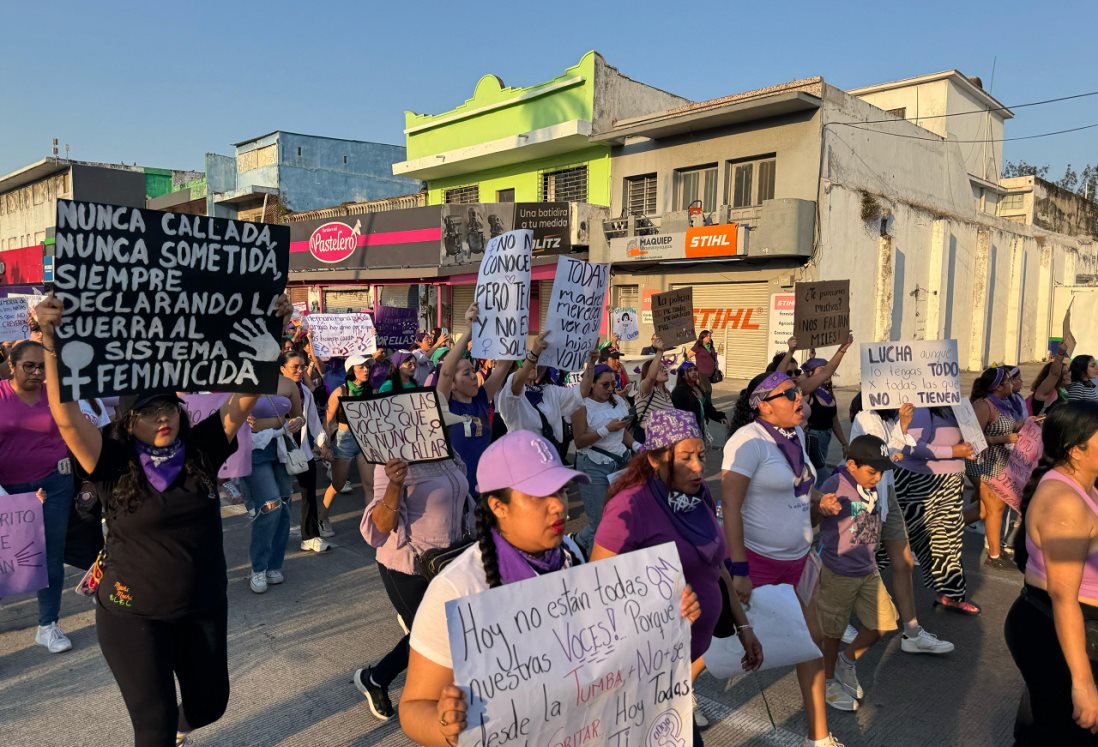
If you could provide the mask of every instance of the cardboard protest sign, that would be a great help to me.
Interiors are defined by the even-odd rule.
[[[612,313],[612,326],[613,332],[617,334],[622,341],[632,341],[639,338],[638,315],[637,309],[630,307],[620,307],[614,309]]]
[[[559,259],[543,331],[547,331],[546,348],[539,357],[538,364],[564,371],[577,371],[585,366],[588,354],[597,348],[605,297],[609,279],[609,265],[591,263],[563,256]]]
[[[697,338],[694,322],[692,286],[652,295],[652,315],[655,334],[659,336],[665,345],[672,346],[695,342]]]
[[[1020,511],[1021,497],[1033,471],[1043,455],[1042,426],[1041,421],[1029,418],[1018,433],[1018,439],[1010,453],[1006,468],[996,477],[986,482],[1004,502],[1016,511]]]
[[[868,409],[895,409],[906,403],[911,403],[916,407],[955,406],[962,401],[956,340],[875,342],[860,344],[863,405]]]
[[[473,342],[472,355],[476,358],[501,359],[518,359],[526,353],[529,325],[531,268],[532,264],[533,232],[529,230],[517,230],[507,232],[490,240],[479,268],[474,298],[479,308],[478,323],[473,325]]]
[[[0,496],[0,597],[34,592],[48,585],[46,566],[46,548],[42,506],[33,492],[21,494]]]
[[[794,334],[801,349],[817,348],[840,345],[846,342],[849,335],[849,280],[836,280],[801,283],[796,283],[795,290],[794,323]]]
[[[0,341],[24,340],[29,338],[29,314],[27,302],[21,298],[0,298]]]
[[[1066,311],[1062,327],[1062,341],[1065,347],[1069,352],[1073,352],[1076,348],[1077,342],[1071,327],[1071,313],[1074,302],[1074,298]]]
[[[951,406],[957,421],[964,441],[970,444],[973,448],[974,454],[978,454],[989,448],[985,436],[971,402],[967,399],[962,399],[958,404]]]
[[[461,747],[508,743],[538,745],[685,745],[691,738],[690,626],[680,613],[680,597],[685,584],[675,544],[668,543],[499,587],[445,604],[455,684],[465,692],[468,728],[458,737]]]
[[[438,396],[433,388],[416,388],[382,394],[341,398],[340,403],[351,431],[359,445],[367,462],[373,464],[383,464],[397,457],[409,463],[431,462],[451,458],[452,452]]]
[[[251,474],[252,430],[248,424],[244,422],[237,434],[237,449],[225,462],[217,474],[219,478],[224,479],[244,477]],[[215,413],[226,403],[231,395],[227,393],[203,393],[183,395],[184,406],[193,427]]]
[[[418,327],[418,310],[414,308],[407,308],[382,306],[377,308],[375,324],[377,333],[377,346],[390,349],[410,349],[414,342]]]
[[[277,303],[288,279],[289,227],[58,199],[54,289],[66,312],[64,323],[57,331],[62,401],[68,401],[162,389],[182,391],[275,392],[283,321],[277,317]]]
[[[325,360],[335,357],[345,358],[351,355],[370,355],[377,351],[376,331],[371,316],[365,313],[351,313],[347,314],[312,314],[305,318],[304,324],[310,330],[313,349],[318,358]]]

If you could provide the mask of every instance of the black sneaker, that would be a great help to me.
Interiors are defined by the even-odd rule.
[[[387,721],[395,714],[394,709],[386,688],[377,685],[371,680],[372,668],[364,668],[356,670],[353,677],[353,683],[366,700],[373,715],[380,720]]]
[[[986,555],[982,566],[994,570],[1008,572],[1018,572],[1016,564],[1011,560],[1003,556],[995,558]]]

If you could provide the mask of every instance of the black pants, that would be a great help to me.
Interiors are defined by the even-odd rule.
[[[1027,585],[1023,594],[1012,606],[1005,620],[1005,637],[1008,648],[1025,681],[1030,701],[1031,720],[1019,719],[1015,725],[1015,745],[1022,747],[1033,745],[1098,745],[1098,737],[1079,727],[1072,718],[1071,675],[1061,648],[1051,615],[1051,603],[1046,592]],[[1085,619],[1098,619],[1098,608],[1082,605]],[[1091,668],[1097,679],[1098,673],[1092,660]],[[1027,596],[1037,600],[1036,606]]]
[[[401,617],[406,626],[411,629],[416,612],[428,587],[428,581],[419,575],[410,575],[389,569],[378,562],[379,574],[393,607]],[[398,675],[407,669],[409,656],[409,635],[406,634],[389,653],[384,656],[373,668],[373,678],[376,683],[387,688]]]
[[[317,498],[317,467],[315,459],[310,459],[309,468],[304,472],[297,475],[297,481],[301,488],[302,492],[300,525],[301,537],[303,541],[319,537]]]
[[[216,722],[225,712],[230,690],[227,663],[227,607],[213,613],[193,616],[176,621],[153,620],[132,615],[114,613],[96,605],[96,630],[101,649],[121,692],[133,726],[135,747],[174,747],[179,716],[175,683],[178,678],[183,711],[188,725],[193,729]]]

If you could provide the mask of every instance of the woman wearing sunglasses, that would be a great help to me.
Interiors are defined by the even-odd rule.
[[[798,585],[805,570],[813,534],[813,513],[835,515],[840,508],[833,494],[822,496],[814,488],[816,475],[804,447],[805,437],[801,427],[805,420],[803,391],[783,372],[757,375],[742,392],[736,406],[736,422],[744,423],[726,442],[722,467],[722,491],[725,536],[730,557],[733,589],[743,604],[749,602],[753,587],[774,584]],[[804,743],[806,747],[835,747],[839,744],[828,731],[825,707],[825,679],[822,658],[796,665],[805,710],[808,734]],[[807,627],[817,644],[823,640],[814,598],[801,601]]]
[[[675,409],[671,393],[667,386],[669,378],[668,362],[663,358],[665,346],[660,338],[654,334],[652,338],[653,356],[642,365],[639,371],[641,375],[635,407],[636,416],[632,429],[634,440],[644,443],[645,433],[652,416],[657,412]]]

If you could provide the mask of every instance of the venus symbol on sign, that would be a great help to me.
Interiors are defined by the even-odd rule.
[[[61,352],[61,359],[70,371],[69,375],[62,378],[62,386],[71,386],[71,401],[77,401],[81,399],[80,392],[81,387],[92,382],[92,378],[88,376],[80,376],[80,371],[87,367],[94,358],[94,350],[90,344],[81,341],[75,340],[63,345]]]

